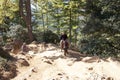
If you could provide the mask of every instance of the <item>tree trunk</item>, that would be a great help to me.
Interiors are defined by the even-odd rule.
[[[74,35],[75,33],[75,38],[74,36],[75,40],[75,46],[77,46],[77,30],[76,28]]]
[[[31,23],[31,9],[30,0],[25,1],[23,0],[19,0],[19,4],[20,14],[23,19],[25,22],[28,29],[28,35],[31,43],[33,40],[32,28]],[[25,9],[25,10],[24,11],[24,9]]]
[[[31,7],[30,0],[27,0],[26,4],[26,8],[27,12],[26,10],[27,14],[27,18],[26,22],[28,30],[28,34],[30,39],[30,41],[34,41],[33,40],[32,28],[31,23]]]
[[[44,18],[44,14],[42,12],[42,18],[43,24],[42,22],[43,25],[43,29],[45,34],[45,29]]]
[[[58,17],[57,20],[57,25],[58,23],[57,28],[57,32],[58,36],[60,33],[60,25],[59,27],[60,23],[59,25],[60,21]],[[59,9],[57,7],[57,14],[59,14],[59,11],[58,13]]]
[[[69,26],[69,32],[70,36],[69,34],[70,42],[71,44],[72,38],[72,34],[71,36],[72,29],[71,18],[72,18],[71,15],[72,17],[71,10],[70,8],[70,15]]]
[[[46,26],[47,30],[48,30],[48,26],[49,22],[48,19],[49,21],[48,15],[48,11],[49,13],[48,8],[48,0],[47,1],[47,5],[46,3],[47,9],[46,18],[47,16],[46,21],[47,28]]]

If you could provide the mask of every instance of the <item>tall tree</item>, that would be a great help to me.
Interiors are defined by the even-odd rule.
[[[33,37],[32,31],[31,20],[31,5],[30,0],[19,0],[19,4],[20,14],[23,19],[25,22],[28,29],[28,33],[30,41],[30,42],[33,41],[34,38]]]

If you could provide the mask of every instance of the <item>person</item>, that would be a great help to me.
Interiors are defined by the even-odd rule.
[[[69,44],[68,43],[68,39],[67,41],[68,37],[67,34],[64,32],[63,32],[60,37],[60,40],[61,52],[63,48],[64,49],[64,53],[65,57],[67,53],[68,55],[68,48]]]
[[[60,40],[64,40],[64,41],[68,38],[66,33],[64,32],[63,32],[60,37]]]

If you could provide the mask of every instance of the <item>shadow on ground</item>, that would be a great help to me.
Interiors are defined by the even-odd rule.
[[[86,56],[82,54],[80,54],[80,53],[75,51],[69,50],[69,54],[67,54],[67,56],[62,55],[64,54],[64,53],[58,56],[52,56],[50,57],[44,56],[45,59],[50,59],[52,61],[56,60],[60,58],[63,59],[74,58],[75,61],[81,61],[82,58]]]

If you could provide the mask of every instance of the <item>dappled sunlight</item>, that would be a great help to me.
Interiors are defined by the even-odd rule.
[[[0,80],[120,80],[120,19],[120,0],[0,0]]]

